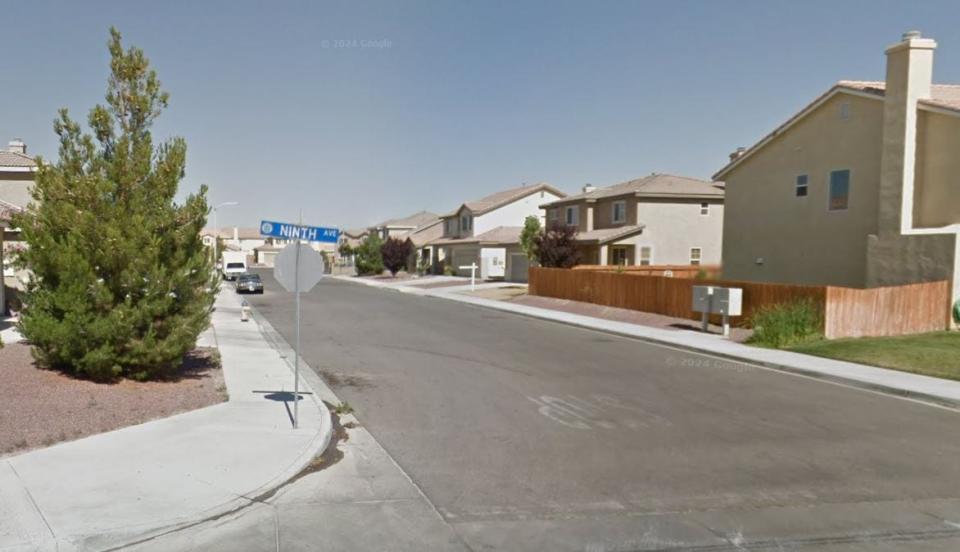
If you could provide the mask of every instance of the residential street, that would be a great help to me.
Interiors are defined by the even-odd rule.
[[[464,546],[473,549],[641,550],[662,548],[829,550],[903,549],[952,550],[960,543],[960,438],[955,411],[834,384],[700,356],[632,340],[437,299],[417,297],[327,279],[303,297],[303,356],[355,410],[358,420],[415,483]],[[289,342],[293,341],[293,295],[280,292],[269,271],[265,271],[266,294],[247,298]],[[216,528],[220,545],[239,540],[257,523],[242,519]],[[299,518],[317,539],[324,539],[324,519]],[[401,548],[386,537],[379,549]],[[356,531],[371,520],[357,515]]]

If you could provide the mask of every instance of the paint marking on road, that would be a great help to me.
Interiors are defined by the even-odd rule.
[[[542,395],[538,397],[527,396],[528,400],[537,405],[539,413],[553,421],[562,425],[576,429],[588,429],[595,428],[609,430],[623,428],[635,431],[649,427],[651,423],[671,425],[669,421],[638,406],[608,395],[594,394],[586,398],[571,395],[561,398],[548,395]],[[611,416],[613,410],[621,410],[640,415],[640,419],[632,417],[626,419],[618,420]]]

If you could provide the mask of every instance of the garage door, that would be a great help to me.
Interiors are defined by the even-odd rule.
[[[465,249],[463,250],[456,250],[453,254],[453,267],[457,270],[457,274],[469,276],[471,272],[468,270],[460,270],[460,266],[467,266],[473,263],[478,263],[479,268],[478,249]],[[479,269],[477,275],[479,278]]]
[[[508,275],[509,281],[516,282],[528,282],[528,275],[529,261],[525,254],[519,253],[511,253],[509,261],[510,266]]]

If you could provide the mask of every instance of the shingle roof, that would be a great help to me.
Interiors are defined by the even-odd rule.
[[[388,227],[415,228],[439,219],[439,215],[426,211],[421,211],[405,217],[387,220],[373,226],[375,228]]]
[[[873,81],[841,80],[769,133],[739,156],[730,161],[714,174],[714,178],[723,178],[728,171],[754,153],[821,104],[825,100],[837,92],[852,91],[873,96],[881,100],[885,94],[885,81]],[[919,100],[921,104],[960,112],[960,85],[952,84],[931,84],[931,97]]]
[[[624,226],[600,229],[596,229],[588,232],[577,233],[574,239],[578,242],[583,242],[603,244],[611,242],[640,233],[644,229],[645,225],[628,225]]]
[[[34,168],[37,166],[35,161],[31,156],[17,152],[13,152],[6,150],[0,150],[0,170],[4,167],[29,168]]]
[[[518,226],[499,226],[476,236],[460,238],[443,238],[434,240],[429,244],[434,245],[480,244],[505,245],[519,244],[520,235],[524,228]]]
[[[548,191],[563,198],[567,195],[546,182],[541,182],[533,185],[525,185],[500,191],[476,200],[467,201],[459,206],[455,210],[450,212],[443,216],[447,217],[455,215],[465,206],[474,215],[480,215],[505,205],[539,191]]]
[[[568,203],[580,200],[593,200],[612,197],[631,195],[645,197],[724,197],[723,183],[707,181],[688,177],[656,173],[648,176],[583,193],[570,196],[554,201],[549,204],[559,204]]]

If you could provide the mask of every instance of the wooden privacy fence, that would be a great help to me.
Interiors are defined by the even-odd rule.
[[[693,285],[711,285],[742,288],[743,292],[743,316],[734,319],[735,324],[747,325],[753,313],[763,306],[788,303],[804,299],[811,299],[824,315],[824,334],[829,338],[861,336],[894,335],[939,330],[947,328],[950,291],[948,282],[936,282],[865,290],[827,286],[812,286],[717,280],[711,280],[641,275],[632,273],[531,267],[529,274],[529,294],[566,299],[696,320],[700,315],[691,311]]]
[[[720,266],[716,265],[625,265],[621,266],[615,265],[578,265],[572,268],[578,270],[638,274],[636,275],[665,276],[679,278],[694,278],[701,274],[709,277],[716,277],[720,271]]]

